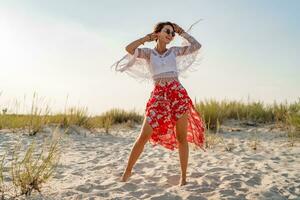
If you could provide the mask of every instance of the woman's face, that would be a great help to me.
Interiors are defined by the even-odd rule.
[[[173,27],[170,25],[164,25],[164,26],[158,34],[158,40],[163,41],[161,42],[167,43],[167,44],[171,42],[175,36],[175,32],[174,31]],[[172,32],[174,35],[174,36],[172,36]]]

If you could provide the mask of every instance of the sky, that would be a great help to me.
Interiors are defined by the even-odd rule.
[[[298,56],[300,49],[300,12],[300,1],[294,0],[231,0],[221,1],[215,0],[155,1],[141,1],[133,0],[121,1],[107,0],[95,1],[63,0],[40,1],[36,0],[18,1],[12,0],[8,1],[0,0],[0,108],[8,107],[12,112],[28,112],[34,93],[38,93],[39,102],[49,105],[53,112],[61,112],[67,107],[86,107],[91,115],[99,114],[113,108],[118,108],[143,112],[153,87],[151,83],[139,82],[126,74],[112,71],[110,66],[126,54],[125,46],[131,42],[144,36],[152,31],[155,24],[161,21],[172,21],[186,29],[195,21],[202,19],[192,30],[191,35],[202,44],[202,60],[196,72],[190,73],[188,77],[180,80],[192,100],[202,101],[212,99],[218,100],[261,101],[265,103],[282,102],[295,102],[300,96],[300,63]],[[141,46],[153,48],[156,44],[152,42]],[[178,44],[178,37],[166,47]]]

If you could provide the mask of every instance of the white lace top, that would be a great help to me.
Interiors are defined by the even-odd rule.
[[[128,53],[120,60],[111,66],[115,66],[115,71],[125,72],[133,77],[137,79],[148,80],[156,80],[160,78],[175,77],[181,76],[184,77],[183,74],[189,69],[196,59],[196,57],[202,45],[194,38],[186,32],[180,35],[187,40],[188,45],[182,46],[173,46],[169,48],[162,54],[160,54],[154,49],[143,47],[145,48],[136,48],[133,55]]]

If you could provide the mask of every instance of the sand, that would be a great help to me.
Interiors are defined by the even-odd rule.
[[[127,163],[128,156],[141,127],[140,125],[130,129],[115,128],[108,134],[101,130],[91,132],[81,128],[73,126],[66,140],[62,145],[63,151],[60,163],[52,178],[42,187],[42,195],[34,193],[31,199],[173,199],[276,199],[300,199],[300,146],[298,142],[291,148],[283,131],[273,129],[267,126],[259,127],[250,126],[246,127],[239,126],[230,121],[229,125],[222,125],[219,135],[223,137],[226,144],[231,150],[227,151],[224,144],[221,143],[206,151],[196,150],[190,146],[189,163],[187,174],[187,185],[179,186],[180,170],[178,151],[171,151],[159,146],[153,148],[151,144],[147,143],[141,156],[134,167],[132,176],[125,182],[120,182],[120,178]],[[0,153],[3,154],[4,148],[13,144],[19,134],[9,132],[9,130],[1,130],[0,137]],[[43,132],[34,137],[24,134],[20,136],[26,145],[34,138],[41,142],[45,138],[52,134],[53,127],[46,127]],[[251,146],[255,132],[257,136],[258,142],[256,151]]]

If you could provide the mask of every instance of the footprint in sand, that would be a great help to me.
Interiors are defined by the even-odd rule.
[[[203,197],[205,196],[195,195],[190,195],[185,199],[190,200],[207,200],[207,198]]]
[[[172,176],[167,176],[167,183],[173,185],[177,185],[178,184],[180,180],[180,176],[178,175],[170,175]]]
[[[205,173],[196,172],[192,172],[190,176],[192,178],[199,178],[205,175]]]
[[[168,192],[167,192],[164,194],[155,196],[149,199],[154,200],[162,200],[160,199],[167,200],[182,200],[182,197],[176,195]]]
[[[228,189],[223,189],[225,190],[220,190],[220,196],[222,197],[235,196],[236,194],[234,190]]]
[[[85,193],[88,193],[92,192],[93,188],[94,190],[93,184],[87,183],[85,183],[85,184],[77,186],[75,189],[78,191]]]
[[[138,189],[139,187],[138,188],[137,184],[127,182],[127,183],[124,184],[121,188],[126,190],[129,191],[134,191]]]
[[[252,186],[252,187],[256,185],[261,185],[261,175],[259,174],[253,174],[253,177],[246,181],[245,184],[249,185],[247,186]]]
[[[221,180],[221,181],[232,180],[236,179],[240,179],[242,175],[238,174],[229,174],[231,175],[224,176]]]

